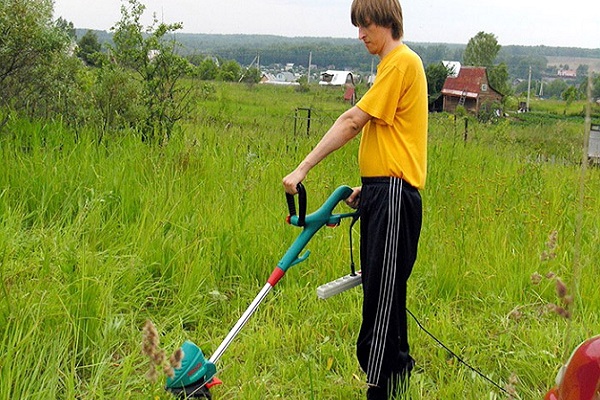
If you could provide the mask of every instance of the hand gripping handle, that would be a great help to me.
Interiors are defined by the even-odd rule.
[[[298,205],[299,210],[297,226],[305,226],[306,208],[307,208],[306,203],[306,191],[302,183],[298,183],[296,188],[298,192],[298,198],[299,196]],[[286,199],[288,207],[289,212],[289,216],[291,217],[296,215],[296,210],[294,196],[286,192]]]

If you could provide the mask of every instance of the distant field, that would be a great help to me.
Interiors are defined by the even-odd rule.
[[[571,69],[575,70],[580,65],[589,65],[589,71],[600,72],[600,58],[594,58],[572,57],[565,57],[551,56],[547,56],[548,65],[568,65]]]

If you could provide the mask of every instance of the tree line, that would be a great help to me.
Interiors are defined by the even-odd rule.
[[[99,142],[106,133],[122,130],[138,133],[145,142],[160,142],[169,138],[177,129],[179,121],[189,115],[194,97],[210,92],[210,88],[189,84],[190,79],[219,79],[223,80],[256,79],[257,73],[244,73],[239,63],[218,58],[203,59],[196,65],[180,54],[180,45],[174,38],[174,33],[181,29],[181,24],[166,24],[154,19],[150,26],[142,26],[141,20],[146,8],[139,0],[127,0],[121,7],[121,17],[110,33],[110,41],[102,45],[94,32],[88,32],[78,39],[73,24],[61,18],[53,19],[53,0],[3,0],[0,5],[0,133],[14,114],[37,118],[57,118],[78,129],[88,127],[97,128]]]
[[[203,64],[203,71],[212,71],[211,74],[202,73],[205,79],[215,79],[216,66],[211,64],[210,59],[222,59],[234,61],[242,66],[251,64],[258,59],[262,66],[271,66],[289,63],[307,68],[310,60],[321,69],[347,69],[365,77],[372,71],[377,60],[366,51],[360,40],[347,38],[322,38],[300,37],[292,38],[268,35],[229,35],[174,33],[173,39],[180,43],[179,53],[197,65]],[[480,32],[466,44],[428,43],[408,43],[419,55],[430,73],[427,77],[434,81],[431,88],[438,87],[445,79],[440,63],[444,60],[461,62],[465,65],[474,65],[485,66],[488,70],[493,87],[505,95],[521,92],[528,90],[524,83],[513,85],[514,81],[522,81],[528,80],[530,69],[532,73],[533,87],[539,92],[543,77],[556,77],[559,68],[569,69],[568,65],[560,66],[548,65],[548,56],[600,58],[600,49],[586,49],[566,47],[534,46],[500,46],[495,36],[490,33]],[[561,79],[549,81],[544,92],[547,97],[562,97],[563,92],[572,86],[576,87],[577,98],[583,94],[589,66],[581,65],[577,69],[577,80],[566,81]],[[485,61],[473,57],[473,48],[491,55]],[[110,42],[112,36],[104,32],[98,32],[101,41]],[[249,74],[256,79],[258,71],[253,71]]]
[[[110,32],[90,31],[77,31],[71,23],[61,18],[53,19],[53,0],[3,0],[0,5],[0,133],[14,113],[43,118],[58,118],[75,127],[98,127],[100,142],[105,133],[128,129],[139,133],[142,140],[152,142],[167,139],[176,131],[179,121],[188,116],[194,97],[210,94],[210,85],[189,85],[189,79],[256,82],[262,77],[258,67],[247,68],[260,55],[260,65],[288,63],[307,66],[310,52],[314,63],[327,68],[348,68],[360,73],[369,73],[375,60],[357,39],[303,38],[286,38],[274,36],[234,35],[197,35],[180,33],[181,24],[167,24],[154,19],[150,26],[143,26],[140,21],[146,7],[138,0],[125,0],[121,7],[121,16]],[[487,66],[492,86],[504,94],[513,94],[512,78],[525,76],[531,65],[538,65],[537,71],[548,67],[542,53],[549,49],[540,48],[535,52],[525,54],[523,47],[502,48],[492,33],[479,32],[466,46],[447,44],[410,44],[425,62],[430,98],[438,96],[449,71],[441,64],[440,60],[459,60],[465,65]],[[546,89],[561,91],[556,95],[570,98],[580,96],[581,91],[558,86]],[[600,97],[600,78],[595,74],[594,96]],[[581,54],[594,55],[595,50],[582,50]]]

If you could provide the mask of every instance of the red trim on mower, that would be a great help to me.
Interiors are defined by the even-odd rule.
[[[273,288],[284,275],[285,271],[278,267],[276,267],[267,281]]]
[[[223,382],[219,379],[216,377],[214,377],[205,385],[208,390],[214,386],[222,384]]]

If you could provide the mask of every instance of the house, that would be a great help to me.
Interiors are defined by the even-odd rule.
[[[319,85],[328,86],[343,86],[347,84],[354,85],[354,77],[351,71],[330,70],[321,73],[321,80],[319,81]]]
[[[468,67],[462,66],[458,72],[457,77],[448,76],[441,91],[443,98],[443,110],[447,112],[453,113],[458,106],[462,106],[468,111],[477,114],[481,108],[494,102],[500,102],[504,96],[490,86],[486,68],[484,67]]]
[[[448,70],[449,74],[449,76],[453,77],[457,77],[459,72],[461,68],[461,63],[458,61],[442,61],[443,66]]]
[[[561,77],[570,78],[576,78],[577,76],[576,70],[559,69],[557,73],[557,76]]]
[[[276,74],[268,73],[263,73],[261,78],[260,83],[266,84],[285,85],[300,85],[297,81],[297,77],[293,73],[285,71],[283,71]]]

